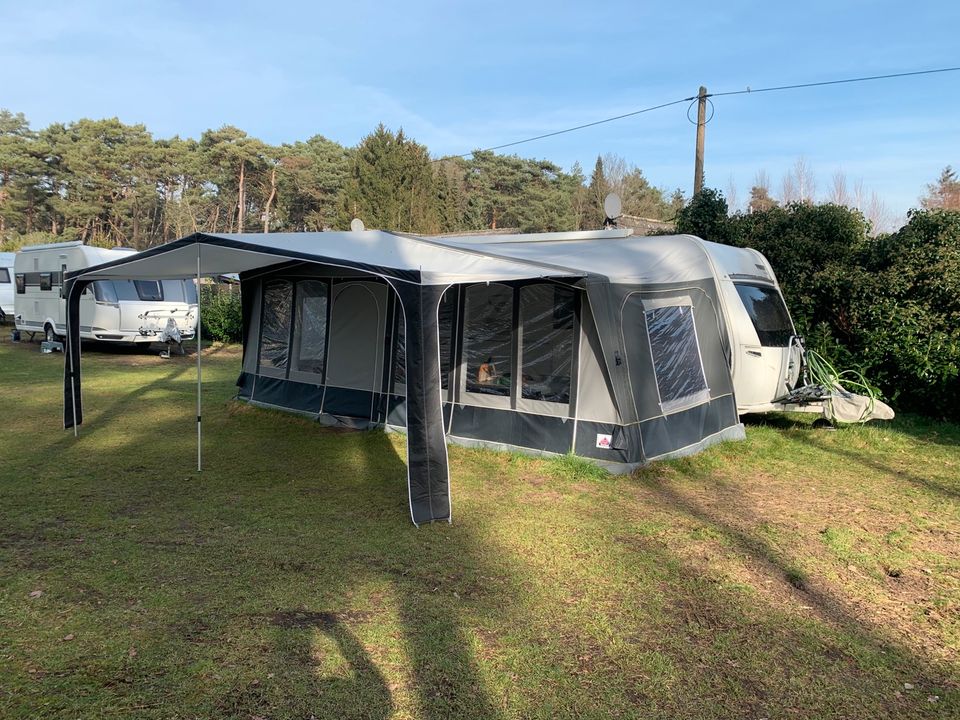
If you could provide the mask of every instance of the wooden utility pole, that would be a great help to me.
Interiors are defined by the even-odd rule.
[[[698,113],[696,143],[695,162],[694,195],[697,195],[702,190],[703,182],[704,146],[707,93],[707,89],[703,86],[699,87],[698,102]]]

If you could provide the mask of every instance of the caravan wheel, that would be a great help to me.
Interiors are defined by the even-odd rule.
[[[45,336],[45,340],[49,342],[56,342],[60,340],[55,331],[51,324],[47,323],[44,328]]]

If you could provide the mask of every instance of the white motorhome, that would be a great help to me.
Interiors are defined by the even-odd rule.
[[[730,344],[731,369],[739,414],[768,412],[786,409],[779,401],[786,397],[797,385],[800,378],[803,351],[774,273],[767,259],[756,250],[701,241],[714,266]]]
[[[14,312],[14,265],[15,253],[0,253],[0,320],[9,320],[13,318]]]
[[[80,300],[80,338],[107,342],[147,344],[163,339],[172,319],[182,339],[190,339],[195,335],[197,320],[197,287],[192,279],[179,280],[98,280],[86,288]],[[66,311],[62,291],[64,273],[129,257],[136,252],[131,249],[109,249],[90,247],[78,241],[25,247],[15,254],[15,323],[18,330],[32,334],[42,333],[48,340],[58,340],[66,334]]]

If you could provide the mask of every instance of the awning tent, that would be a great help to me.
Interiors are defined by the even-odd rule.
[[[101,279],[162,279],[240,273],[245,346],[237,393],[240,400],[306,414],[324,422],[406,430],[410,515],[415,523],[451,519],[447,442],[551,454],[576,453],[623,472],[652,460],[689,454],[720,440],[742,438],[730,370],[730,351],[715,270],[702,240],[690,236],[632,237],[628,231],[425,237],[378,231],[275,234],[198,234],[110,263],[66,274],[68,334],[64,384],[64,425],[69,428],[82,423],[79,323],[80,296],[85,285]]]
[[[540,277],[581,278],[585,273],[520,259],[500,259],[470,248],[449,247],[433,240],[379,231],[354,232],[251,234],[198,234],[136,254],[130,258],[67,273],[64,291],[67,303],[67,346],[64,382],[64,426],[71,429],[83,423],[79,329],[80,298],[85,287],[98,279],[163,279],[240,273],[242,277],[269,268],[312,268],[324,275],[334,274],[376,278],[391,288],[402,310],[405,329],[407,446],[408,484],[411,517],[415,524],[451,518],[449,482],[441,393],[437,309],[441,296],[450,285],[466,282],[500,282]]]

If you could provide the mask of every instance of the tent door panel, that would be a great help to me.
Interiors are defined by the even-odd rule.
[[[385,333],[387,288],[383,284],[367,282],[351,282],[334,285],[334,298],[330,326],[326,384],[330,386],[378,392],[382,383],[382,361]]]

